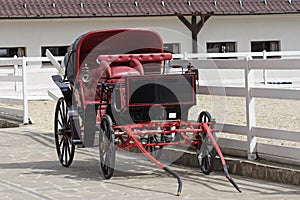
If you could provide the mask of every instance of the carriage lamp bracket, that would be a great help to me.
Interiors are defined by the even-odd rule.
[[[86,63],[84,67],[82,67],[81,72],[81,76],[80,74],[81,80],[85,83],[89,83],[91,81],[92,77],[91,73],[88,66],[87,65]]]

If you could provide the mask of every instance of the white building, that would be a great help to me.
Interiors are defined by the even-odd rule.
[[[42,56],[45,49],[50,47],[56,55],[64,55],[67,47],[80,35],[92,30],[129,27],[136,28],[149,28],[155,30],[161,35],[167,50],[177,53],[193,52],[191,30],[180,20],[180,16],[190,22],[194,28],[200,26],[197,36],[198,44],[198,52],[241,52],[260,51],[264,49],[268,51],[288,51],[299,50],[300,46],[300,16],[297,12],[300,7],[300,2],[296,1],[278,0],[256,1],[246,0],[240,1],[236,0],[202,1],[164,1],[156,0],[150,5],[148,1],[112,0],[108,3],[92,0],[80,0],[76,1],[60,0],[51,1],[47,0],[24,1],[18,1],[0,0],[0,57],[10,57],[16,54],[20,56]]]

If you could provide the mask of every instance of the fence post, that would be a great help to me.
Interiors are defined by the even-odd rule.
[[[266,69],[263,69],[263,81],[266,86],[267,83],[267,74]],[[263,59],[266,60],[267,59],[266,52],[267,54],[266,50],[263,50]]]
[[[248,155],[248,159],[251,160],[255,160],[257,157],[256,151],[257,151],[256,147],[257,147],[256,137],[253,135],[252,128],[256,126],[255,102],[255,98],[253,96],[252,98],[251,89],[254,85],[254,72],[251,68],[249,62],[252,58],[248,56],[245,60],[245,79],[246,99],[246,110],[247,124],[247,128],[248,132],[247,137],[248,149],[247,147]]]
[[[14,67],[14,76],[17,76],[18,74],[18,65],[15,64]],[[19,93],[18,92],[18,83],[16,80],[15,84],[14,88],[15,86],[15,92]],[[17,58],[16,54],[14,57],[14,61],[16,62]]]
[[[23,122],[26,126],[29,122],[28,110],[28,106],[27,89],[27,61],[25,57],[23,55],[22,62],[22,75],[23,79],[22,83],[23,91]]]
[[[184,52],[183,56],[183,60],[188,60],[187,52]]]

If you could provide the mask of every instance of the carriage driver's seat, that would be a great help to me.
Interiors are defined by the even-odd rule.
[[[116,81],[117,79],[121,79],[125,76],[136,75],[142,75],[144,74],[144,70],[142,65],[139,60],[135,59],[131,59],[130,61],[122,62],[115,61],[110,63],[106,60],[100,60],[100,67],[105,70],[106,79],[108,80],[112,79]]]

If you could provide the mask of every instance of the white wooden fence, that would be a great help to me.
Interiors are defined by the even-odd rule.
[[[13,97],[0,97],[0,103],[22,105],[23,109],[22,110],[13,108],[1,108],[1,111],[8,113],[13,112],[14,115],[23,116],[23,124],[29,124],[30,120],[28,113],[28,94],[27,90],[28,86],[28,66],[32,63],[37,63],[40,67],[42,62],[49,62],[50,60],[45,57],[21,57],[17,58],[16,56],[13,58],[0,58],[0,71],[7,71],[1,76],[0,74],[0,82],[4,84],[7,83],[14,83],[15,87],[14,89],[16,93]],[[19,81],[22,86],[22,92],[20,98],[18,98],[19,90],[18,85]],[[56,57],[57,61],[62,61],[64,57]],[[18,74],[19,68],[22,70],[22,74]],[[44,69],[40,69],[41,73]]]
[[[177,56],[177,58],[187,60],[195,66],[201,72],[202,69],[244,70],[244,87],[208,86],[200,86],[199,94],[226,96],[244,97],[246,101],[245,107],[247,122],[246,126],[231,124],[217,124],[217,128],[223,132],[233,134],[242,135],[247,137],[247,141],[221,138],[219,142],[222,148],[228,149],[230,153],[235,152],[231,150],[243,151],[247,152],[248,160],[254,160],[258,157],[279,162],[300,165],[300,132],[258,127],[256,125],[256,121],[255,98],[285,99],[290,100],[300,100],[300,89],[277,88],[259,87],[254,85],[254,71],[261,70],[300,70],[300,52],[262,52],[258,53],[235,53],[213,54],[186,54]],[[279,145],[260,143],[257,142],[257,137],[264,138],[290,141],[298,143],[297,147],[291,147]],[[238,59],[209,59],[213,57],[223,58],[234,57]],[[276,56],[281,58],[277,59],[265,59],[269,56]],[[255,56],[259,56],[263,59],[251,59]],[[267,83],[265,74],[264,72],[263,82]],[[286,123],[290,123],[291,119],[287,119]],[[292,123],[300,123],[299,121]],[[300,110],[300,108],[294,108]]]
[[[245,126],[233,124],[217,124],[220,129],[224,132],[232,134],[242,135],[247,137],[247,141],[227,139],[221,138],[219,142],[222,148],[231,153],[233,149],[239,151],[244,151],[248,154],[248,159],[253,160],[259,157],[282,162],[300,165],[300,148],[258,143],[256,139],[257,137],[274,139],[292,141],[300,144],[300,132],[257,127],[256,124],[255,98],[286,99],[300,101],[300,90],[293,89],[258,87],[254,85],[254,72],[258,70],[264,70],[265,72],[269,70],[300,70],[300,52],[284,52],[232,53],[210,54],[184,54],[174,55],[174,58],[187,60],[200,70],[220,69],[226,71],[239,70],[243,70],[243,78],[244,87],[224,86],[213,86],[201,85],[199,91],[200,94],[241,97],[246,99],[246,103],[245,107],[247,118],[247,123]],[[23,104],[23,123],[28,124],[28,106],[26,90],[27,85],[26,70],[28,63],[34,61],[36,62],[49,61],[49,58],[27,58],[0,58],[0,67],[10,65],[14,69],[20,65],[22,69],[22,75],[18,75],[0,76],[0,81],[5,82],[22,82],[23,87],[22,100],[8,99],[0,98],[0,103],[12,103]],[[268,56],[276,56],[281,58],[273,59],[267,59]],[[267,76],[264,72],[263,82],[266,82]],[[219,58],[236,58],[234,59],[212,59],[216,57]],[[250,59],[257,56],[263,59]],[[64,58],[60,57],[56,59],[60,61]]]

